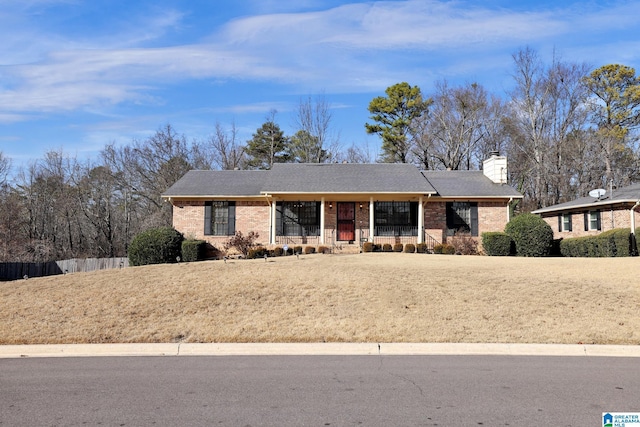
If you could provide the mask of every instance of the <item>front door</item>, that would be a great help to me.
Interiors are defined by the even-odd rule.
[[[342,241],[355,241],[355,203],[351,202],[337,202],[337,220],[338,236],[337,240]]]

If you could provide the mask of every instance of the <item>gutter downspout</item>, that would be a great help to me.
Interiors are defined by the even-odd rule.
[[[511,218],[511,212],[510,208],[511,204],[513,201],[513,197],[511,197],[507,203],[507,223],[510,222]]]

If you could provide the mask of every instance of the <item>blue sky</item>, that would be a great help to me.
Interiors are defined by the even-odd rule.
[[[79,159],[94,158],[107,143],[125,144],[148,137],[168,123],[190,139],[206,139],[217,122],[227,129],[234,122],[243,143],[265,120],[271,109],[277,110],[276,120],[287,134],[294,133],[294,111],[301,98],[322,94],[332,107],[333,127],[345,149],[352,144],[367,146],[375,153],[379,150],[379,139],[364,132],[368,102],[392,84],[405,81],[429,94],[435,82],[445,79],[452,85],[477,82],[501,97],[512,87],[512,53],[526,46],[533,47],[548,64],[554,53],[565,60],[587,63],[595,67],[614,62],[632,66],[640,73],[640,1],[525,1],[497,0],[475,1],[414,0],[374,1],[304,0],[0,0],[0,149],[17,167],[43,157],[48,150],[60,150]]]

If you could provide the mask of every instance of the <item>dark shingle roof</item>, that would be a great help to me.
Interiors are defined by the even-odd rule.
[[[640,200],[640,183],[613,190],[613,194],[610,194],[608,190],[604,196],[599,199],[589,196],[583,197],[567,202],[550,206],[533,211],[532,213],[539,214],[572,210],[572,209],[589,208],[594,208],[608,206],[619,203],[634,203]]]
[[[431,194],[446,197],[507,197],[522,198],[521,194],[508,185],[495,184],[479,171],[419,171],[415,166],[407,164],[300,164],[275,164],[270,171],[260,170],[208,171],[194,170],[187,173],[164,193],[162,197],[242,197],[289,193],[294,194],[360,193],[375,194],[394,193],[417,194]]]
[[[402,193],[435,194],[436,190],[423,177],[415,166],[408,164],[354,164],[350,163],[342,164],[275,164],[262,189],[265,193]]]
[[[258,170],[226,170],[222,171],[200,170],[192,170],[187,173],[164,193],[163,196],[168,197],[188,196],[192,197],[211,196],[255,196],[260,194],[261,188],[265,181],[268,171]]]
[[[511,187],[505,184],[496,184],[484,175],[482,171],[422,171],[423,174],[437,191],[439,196],[444,197],[507,197],[522,198],[521,194]]]

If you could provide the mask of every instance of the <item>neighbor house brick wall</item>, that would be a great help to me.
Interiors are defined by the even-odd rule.
[[[612,210],[610,209],[601,210],[601,230],[591,230],[585,231],[584,220],[584,211],[571,214],[572,227],[572,231],[560,231],[558,225],[558,215],[542,217],[551,227],[554,232],[555,239],[595,235],[612,229],[621,228],[626,228],[630,229],[631,224],[630,211],[631,206]],[[636,223],[636,227],[640,227],[640,213],[636,211],[634,214]]]

